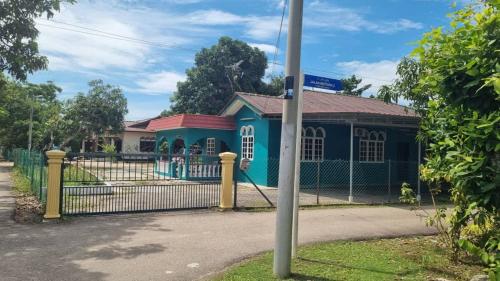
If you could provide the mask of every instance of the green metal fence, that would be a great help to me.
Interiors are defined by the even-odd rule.
[[[390,188],[395,188],[400,187],[403,182],[416,186],[418,181],[418,163],[416,162],[385,160],[387,161],[374,163],[366,162],[353,161],[352,166],[352,180],[353,192],[388,192]],[[320,161],[302,161],[300,168],[301,172],[300,179],[300,185],[302,189],[313,189],[319,187],[327,189],[348,189],[350,186],[350,179],[351,175],[350,162],[347,160],[324,160]],[[279,166],[279,159],[269,159],[268,187],[276,187],[278,182]]]
[[[14,149],[9,152],[8,159],[14,162],[14,166],[18,168],[24,176],[25,176],[29,179],[31,192],[42,202],[46,201],[47,173],[46,159],[43,153],[38,151],[29,151],[26,149]]]

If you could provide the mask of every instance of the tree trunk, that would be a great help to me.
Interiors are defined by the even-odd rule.
[[[98,135],[92,135],[94,136],[93,139],[94,140],[92,146],[92,150],[93,152],[97,152],[98,147],[99,137]]]

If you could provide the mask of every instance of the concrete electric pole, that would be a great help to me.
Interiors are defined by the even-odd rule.
[[[297,121],[297,125],[295,159],[294,191],[293,211],[293,215],[292,246],[292,258],[296,257],[298,245],[298,226],[299,204],[300,182],[301,143],[302,135],[301,136],[302,128],[302,120],[303,98],[303,93],[304,75],[302,71],[300,75],[299,92],[298,100]]]
[[[284,278],[289,276],[291,271],[292,224],[293,218],[294,185],[296,158],[296,146],[298,101],[300,77],[301,42],[302,30],[303,0],[291,0],[289,8],[287,46],[285,72],[285,77],[293,77],[293,95],[284,101],[283,106],[281,138],[279,175],[278,186],[278,199],[276,221],[275,245],[274,258],[274,274],[280,278]]]
[[[28,141],[28,151],[31,151],[32,145],[32,137],[33,123],[34,105],[35,100],[35,96],[33,96],[30,102],[30,111],[29,122]]]

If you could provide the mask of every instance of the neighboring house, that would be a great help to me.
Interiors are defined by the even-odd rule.
[[[304,91],[301,154],[301,182],[307,182],[309,177],[313,180],[319,176],[337,181],[330,184],[349,184],[349,172],[353,170],[367,182],[376,180],[380,173],[370,173],[375,169],[387,164],[389,160],[399,163],[396,171],[402,175],[393,175],[402,178],[415,178],[417,174],[416,167],[410,169],[407,164],[419,160],[418,154],[419,148],[415,138],[419,122],[419,118],[415,112],[400,105],[389,104],[376,99],[335,94]],[[175,176],[185,179],[192,179],[189,167],[194,155],[215,155],[223,151],[231,151],[238,154],[237,163],[243,158],[250,159],[250,166],[247,173],[252,180],[261,186],[277,186],[283,98],[245,93],[236,93],[218,116],[184,114],[151,120],[147,129],[156,131],[156,147],[168,147],[167,154],[183,154],[180,158],[166,160],[182,166],[182,172]],[[308,167],[329,160],[331,165],[326,165],[313,175],[304,174]],[[236,168],[238,181],[248,181]],[[171,173],[172,169],[163,169],[163,173]],[[351,161],[354,167],[350,169]],[[213,166],[213,159],[209,164]]]
[[[102,144],[115,144],[116,152],[120,153],[131,154],[154,153],[155,149],[155,132],[146,128],[151,121],[160,117],[156,117],[154,118],[136,121],[124,121],[124,131],[118,134],[111,134],[107,132],[104,136],[99,139],[99,143],[97,147],[97,151],[102,151]],[[92,152],[94,139],[88,138],[82,142],[81,152]]]

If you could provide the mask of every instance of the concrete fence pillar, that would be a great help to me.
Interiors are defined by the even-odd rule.
[[[237,154],[229,152],[219,153],[219,157],[221,158],[222,169],[221,176],[220,205],[218,206],[223,209],[229,209],[233,206],[232,202],[233,196],[232,198],[233,183],[234,165]]]
[[[66,153],[62,151],[56,150],[53,150],[45,152],[48,158],[48,179],[47,194],[46,211],[44,217],[46,219],[53,219],[60,218],[61,214],[59,209],[60,205],[61,187],[61,172],[62,160]]]

